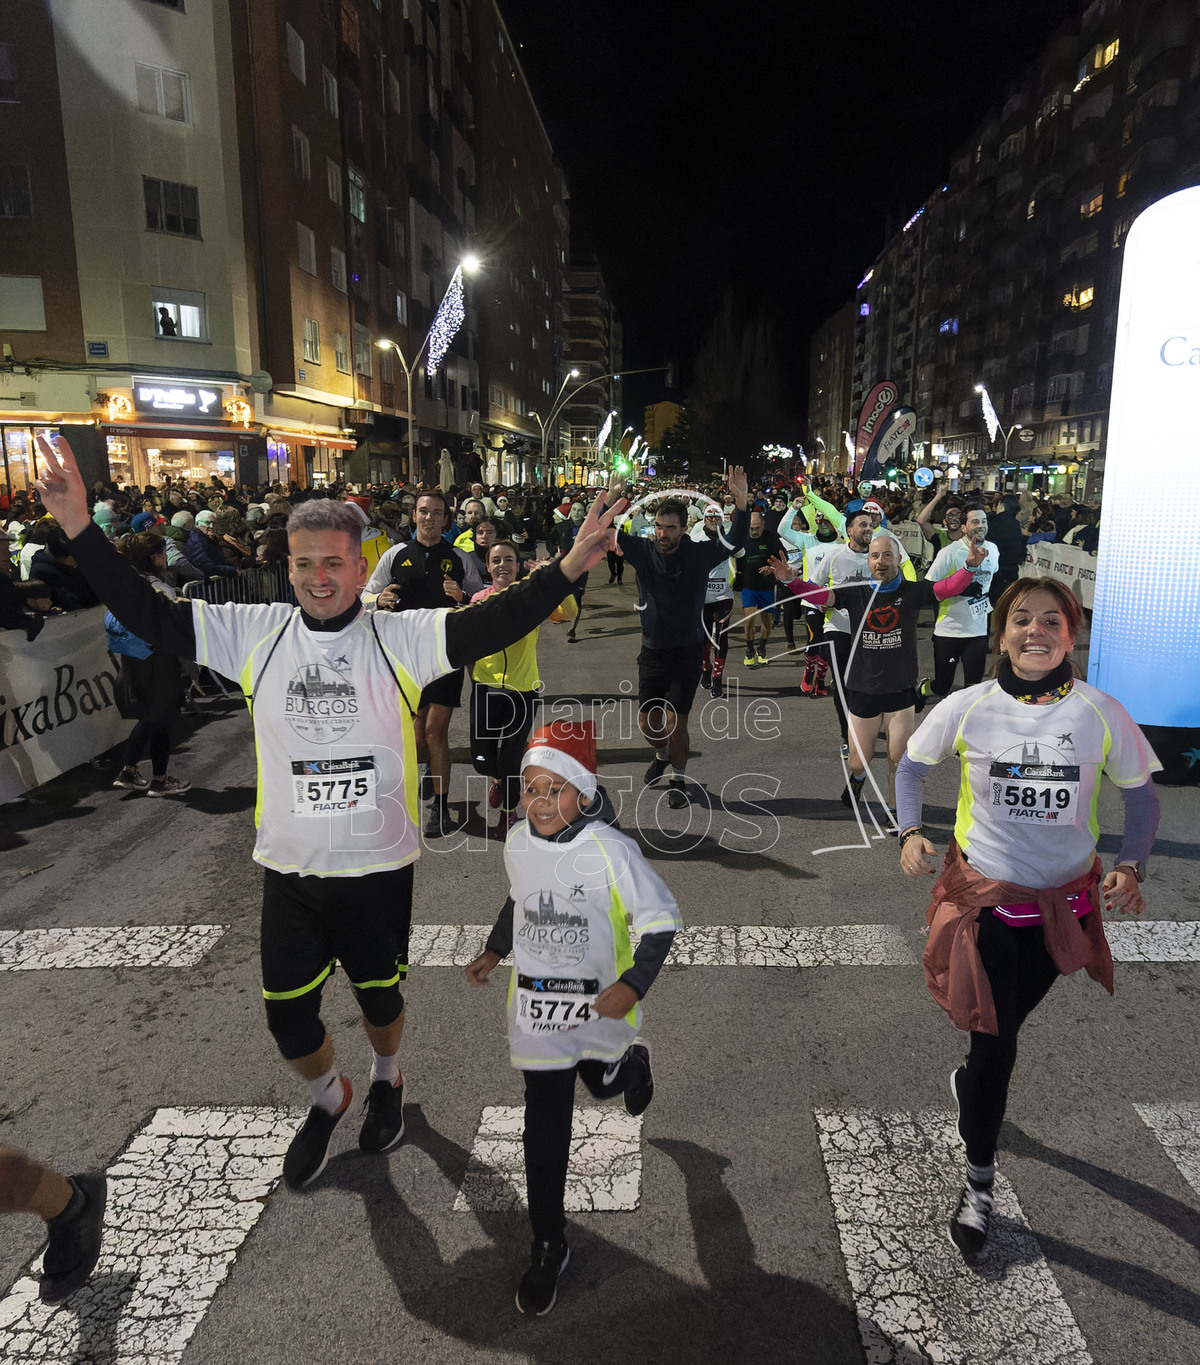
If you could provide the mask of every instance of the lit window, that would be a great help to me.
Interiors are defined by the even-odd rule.
[[[135,66],[138,107],[142,112],[182,123],[190,122],[188,78],[186,74],[138,62]]]
[[[1094,298],[1094,289],[1091,285],[1079,291],[1077,307],[1084,309],[1091,306]]]
[[[206,342],[208,338],[204,293],[180,290],[157,286],[152,289],[152,312],[155,336],[161,339]]]
[[[396,296],[396,311],[397,321],[403,326],[408,327],[408,301],[405,293],[397,291]]]
[[[1118,176],[1117,193],[1117,197],[1124,197],[1127,191],[1128,183],[1130,177],[1128,172],[1123,172]]]
[[[167,234],[199,238],[200,230],[197,187],[143,176],[144,200],[147,230]]]
[[[304,41],[292,26],[288,23],[286,30],[287,55],[289,68],[293,74],[302,84],[306,83],[305,46]]]
[[[1095,193],[1089,198],[1080,203],[1080,213],[1082,218],[1089,218],[1100,212],[1103,206],[1103,191]]]
[[[346,259],[345,252],[335,246],[331,246],[331,279],[334,287],[344,293],[348,293]]]
[[[348,338],[345,334],[338,332],[334,334],[335,365],[338,372],[350,374],[350,362]]]
[[[1030,198],[1027,204],[1026,216],[1027,220],[1031,220],[1035,217],[1036,203],[1036,196]]]
[[[356,324],[354,334],[355,366],[356,373],[369,377],[372,372],[372,349],[369,330]]]
[[[297,221],[296,226],[297,230],[298,260],[299,267],[307,273],[317,275],[315,244],[315,237],[312,229]]]
[[[1101,69],[1108,66],[1117,56],[1119,52],[1119,39],[1115,39],[1103,49],[1099,65]]]
[[[353,164],[348,165],[349,208],[351,215],[359,221],[365,223],[365,207],[366,181],[363,172]]]
[[[321,359],[320,350],[320,335],[319,320],[307,316],[304,320],[303,349],[304,361],[319,364]]]
[[[392,111],[398,115],[401,111],[401,92],[398,78],[394,72],[388,71],[388,89],[389,101]]]

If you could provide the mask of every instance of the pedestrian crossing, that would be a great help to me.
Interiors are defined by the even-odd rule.
[[[815,926],[688,926],[677,934],[667,966],[762,967],[916,966],[920,963],[921,936],[887,924]],[[1200,921],[1114,921],[1106,922],[1105,928],[1115,962],[1134,963],[1200,962]],[[411,927],[409,965],[429,967],[465,967],[481,952],[492,926],[481,924],[424,924]]]
[[[199,925],[50,928],[0,931],[0,970],[12,971],[120,967],[154,967],[185,968],[197,965],[229,929],[228,925]]]
[[[59,1365],[66,1361],[102,1362],[106,1365],[175,1365],[233,1265],[238,1250],[264,1210],[264,1202],[277,1183],[286,1149],[304,1112],[262,1108],[217,1109],[165,1108],[156,1111],[108,1170],[109,1193],[101,1258],[91,1280],[62,1307],[51,1308],[39,1302],[37,1281],[31,1275],[20,1279],[0,1302],[0,1359],[7,1365]]]
[[[997,1209],[985,1252],[969,1266],[950,1243],[946,1228],[962,1177],[963,1153],[952,1112],[817,1108],[813,1114],[842,1260],[869,1365],[1016,1363],[1023,1365],[1091,1365],[1093,1354],[1003,1170],[996,1174]],[[176,1365],[208,1309],[277,1186],[284,1153],[302,1118],[302,1110],[259,1108],[164,1108],[157,1110],[108,1169],[109,1201],[103,1252],[93,1279],[61,1309],[41,1305],[32,1272],[0,1298],[0,1359],[7,1365],[46,1365],[67,1360],[103,1361],[105,1365]],[[656,1157],[643,1169],[643,1123],[614,1106],[577,1106],[566,1203],[573,1214],[634,1210],[640,1204],[643,1181],[664,1175]],[[460,1212],[518,1211],[524,1206],[520,1106],[484,1107],[453,1209]],[[1194,1191],[1200,1196],[1200,1102],[1136,1104],[1135,1111]]]
[[[687,927],[677,935],[668,963],[678,966],[750,967],[894,967],[920,964],[920,939],[889,923],[814,926],[698,925]],[[0,931],[0,971],[142,967],[188,968],[197,965],[228,931],[229,925],[193,925],[84,927]],[[1106,931],[1115,961],[1131,963],[1200,962],[1200,921],[1106,922]],[[465,967],[480,953],[492,926],[483,924],[424,924],[411,927],[409,965],[431,967]]]

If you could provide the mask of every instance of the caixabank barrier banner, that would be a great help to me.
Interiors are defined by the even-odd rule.
[[[1200,540],[1195,531],[1200,495],[1200,186],[1169,195],[1141,212],[1129,231],[1124,250],[1109,418],[1088,680],[1117,698],[1145,732],[1164,765],[1163,781],[1200,783]]]
[[[8,801],[105,751],[129,734],[134,725],[120,716],[114,698],[118,664],[105,646],[103,606],[49,618],[35,641],[28,642],[21,630],[0,631],[0,802]]]

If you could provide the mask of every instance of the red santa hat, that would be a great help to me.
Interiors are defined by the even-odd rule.
[[[881,504],[875,498],[871,498],[864,501],[861,510],[870,514],[884,515],[884,510]]]
[[[575,722],[557,720],[538,730],[531,738],[522,760],[522,773],[528,766],[537,766],[549,770],[573,785],[586,800],[591,800],[598,790],[595,724],[591,721]]]

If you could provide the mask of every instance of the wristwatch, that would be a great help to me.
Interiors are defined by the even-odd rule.
[[[1114,866],[1114,871],[1124,869],[1131,871],[1139,884],[1145,881],[1145,865],[1136,860],[1123,860]]]

